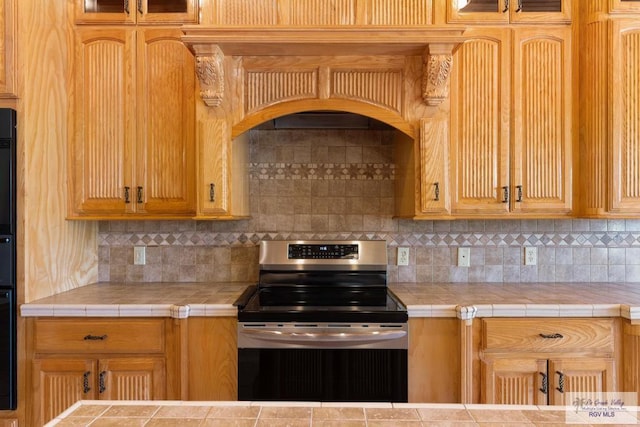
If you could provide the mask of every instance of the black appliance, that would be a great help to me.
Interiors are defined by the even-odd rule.
[[[11,109],[0,109],[0,410],[15,410],[17,405],[16,324],[16,248],[15,244],[16,224],[16,112]]]
[[[333,401],[370,401],[407,402],[407,357],[408,335],[406,306],[387,288],[387,250],[385,241],[262,241],[260,247],[258,284],[248,287],[235,303],[238,309],[238,400]]]

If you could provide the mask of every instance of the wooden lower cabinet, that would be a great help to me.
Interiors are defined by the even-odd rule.
[[[153,318],[147,319],[104,318],[79,321],[73,318],[28,318],[29,353],[32,359],[29,377],[32,388],[28,398],[29,407],[27,425],[43,425],[79,400],[156,400],[180,398],[177,367],[179,354],[179,325],[172,319]]]
[[[161,357],[118,357],[101,359],[57,358],[37,359],[33,360],[33,396],[37,413],[45,423],[53,418],[79,400],[94,400],[98,399],[115,400],[160,400],[166,398],[165,360]]]
[[[564,358],[550,359],[522,358],[489,358],[482,363],[482,403],[493,404],[548,405],[565,405],[567,393],[578,392],[584,393],[593,392],[609,392],[615,390],[615,375],[613,358]]]

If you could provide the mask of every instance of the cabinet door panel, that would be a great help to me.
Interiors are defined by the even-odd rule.
[[[96,363],[92,360],[84,359],[35,359],[32,366],[33,372],[32,376],[33,384],[33,412],[34,422],[41,426],[57,416],[77,401],[95,399],[97,395],[95,384]]]
[[[611,56],[613,70],[612,83],[611,112],[612,148],[611,207],[611,212],[640,214],[640,95],[640,85],[638,79],[640,75],[640,22],[636,20],[617,20],[612,22],[613,40]]]
[[[182,32],[178,30],[143,30],[138,32],[138,127],[136,166],[137,174],[137,184],[141,189],[142,204],[137,205],[138,213],[195,214],[195,106],[194,95],[195,81],[194,58],[181,41]]]
[[[225,119],[206,120],[200,123],[198,139],[200,148],[200,162],[199,166],[200,184],[198,197],[199,203],[199,213],[203,215],[228,215],[230,211],[229,200],[230,156],[231,144],[229,127]]]
[[[448,177],[449,152],[448,124],[446,120],[424,119],[421,123],[419,150],[421,171],[420,182],[420,209],[422,213],[435,213],[446,214],[450,213],[450,191]]]
[[[115,400],[160,400],[166,398],[166,383],[164,358],[158,357],[138,357],[134,358],[123,358],[101,359],[98,368],[98,391],[100,399]]]
[[[570,35],[570,28],[520,29],[514,31],[513,84],[514,115],[513,122],[512,187],[512,208],[514,212],[529,213],[537,212],[550,213],[569,213],[572,208],[572,178],[571,95],[572,91]]]
[[[547,396],[543,390],[543,383],[547,369],[547,360],[525,359],[511,359],[491,358],[483,362],[482,395],[482,403],[491,404],[547,405]]]
[[[559,405],[572,404],[565,401],[567,393],[580,393],[586,395],[591,392],[593,393],[608,392],[614,391],[617,383],[615,376],[614,365],[613,359],[606,358],[602,359],[596,358],[583,358],[579,359],[557,359],[549,361],[550,395],[549,405]]]
[[[503,202],[503,187],[509,186],[509,132],[510,72],[508,66],[510,62],[509,29],[470,29],[467,39],[455,54],[453,72],[451,97],[452,111],[451,138],[451,152],[452,210],[454,214],[503,214],[508,212],[509,204]]]
[[[133,71],[135,43],[135,32],[127,30],[101,29],[97,30],[78,30],[76,54],[76,85],[75,106],[76,112],[75,137],[69,151],[69,161],[71,165],[71,187],[74,193],[70,199],[72,216],[80,216],[88,214],[120,214],[133,211],[133,204],[125,201],[125,186],[132,190],[133,143],[135,136],[134,96],[135,82]]]

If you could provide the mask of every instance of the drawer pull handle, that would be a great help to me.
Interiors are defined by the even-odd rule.
[[[539,390],[544,394],[547,394],[548,392],[548,378],[546,374],[541,372],[540,373],[541,377],[542,375],[542,386]]]
[[[83,393],[86,394],[90,391],[91,391],[91,389],[89,385],[89,377],[91,373],[90,371],[86,371],[83,375]]]
[[[435,182],[437,183],[434,183],[435,191],[434,190],[435,194],[434,201],[439,201],[440,190],[439,186],[439,182]]]
[[[562,372],[558,371],[555,372],[559,375],[558,383],[558,387],[556,388],[560,393],[564,393],[564,386],[565,380],[564,375]]]
[[[107,339],[107,334],[99,336],[93,335],[86,335],[84,338],[84,340],[98,341],[98,340],[102,341]]]
[[[102,371],[99,375],[99,393],[101,394],[106,390],[105,383],[105,379],[106,371]]]
[[[559,339],[563,338],[563,335],[559,333],[547,334],[540,333],[539,336],[545,339]]]

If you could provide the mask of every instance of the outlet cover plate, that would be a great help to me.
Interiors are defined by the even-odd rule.
[[[466,247],[461,247],[459,248],[458,249],[458,266],[461,267],[470,267],[470,248]]]
[[[400,266],[405,266],[409,265],[409,248],[405,247],[398,247],[397,254],[397,265]]]
[[[525,265],[532,266],[537,265],[537,248],[535,247],[528,247],[528,246],[524,248],[525,252]]]
[[[145,265],[146,263],[146,247],[144,246],[135,246],[134,249],[134,265]]]

